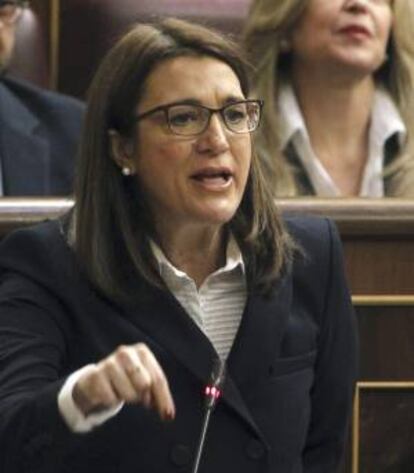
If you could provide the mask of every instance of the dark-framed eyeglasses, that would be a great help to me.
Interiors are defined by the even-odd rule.
[[[9,25],[15,24],[20,18],[25,8],[28,7],[28,1],[22,0],[0,0],[0,22]]]
[[[160,112],[164,113],[166,122],[169,129],[173,134],[183,136],[196,136],[205,132],[209,125],[211,118],[214,113],[218,113],[227,129],[232,132],[238,134],[249,133],[254,131],[259,127],[263,102],[261,100],[239,100],[241,101],[232,102],[220,108],[212,108],[197,104],[180,103],[176,103],[160,106],[143,113],[133,118],[136,123],[152,115]]]

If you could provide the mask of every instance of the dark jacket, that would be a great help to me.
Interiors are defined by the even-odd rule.
[[[0,81],[0,161],[3,178],[3,190],[5,196],[33,196],[68,195],[72,193],[74,165],[79,140],[84,108],[83,104],[76,99],[52,92],[43,90],[21,81],[3,77]]]
[[[137,303],[126,308],[100,295],[81,274],[57,222],[49,222],[33,228],[20,230],[7,237],[0,246],[0,472],[5,473],[133,473],[189,472],[202,424],[203,388],[209,377],[216,354],[214,348],[170,293],[137,280]],[[288,219],[289,229],[304,250],[305,256],[297,254],[292,270],[285,273],[269,297],[253,292],[249,294],[241,325],[228,359],[228,371],[223,394],[212,416],[200,469],[200,473],[334,473],[341,456],[347,422],[350,413],[356,366],[356,344],[354,315],[344,277],[340,242],[331,221],[313,218]],[[160,422],[156,414],[139,406],[125,406],[118,415],[88,434],[71,434],[60,417],[56,403],[57,394],[68,374],[88,363],[100,360],[121,344],[131,344],[145,342],[160,362],[169,380],[177,411],[176,419],[169,423]]]
[[[298,192],[298,196],[313,196],[317,195],[310,178],[297,153],[293,144],[289,144],[284,153],[286,158],[293,173]],[[399,144],[397,135],[393,135],[385,142],[384,157],[384,168],[391,165],[399,153]],[[392,189],[392,181],[393,173],[385,173],[384,178],[384,196],[393,197],[395,193]]]

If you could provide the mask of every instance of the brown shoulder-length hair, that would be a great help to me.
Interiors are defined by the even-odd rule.
[[[168,19],[156,24],[139,24],[134,26],[107,54],[98,70],[90,88],[75,185],[75,210],[72,217],[70,239],[80,263],[93,283],[107,296],[125,301],[132,298],[133,286],[139,275],[154,285],[162,285],[156,270],[149,244],[150,239],[156,237],[153,232],[152,220],[137,178],[123,176],[112,158],[108,131],[113,129],[128,139],[134,136],[135,125],[132,118],[137,105],[145,92],[146,81],[152,70],[161,62],[172,58],[191,55],[213,57],[227,63],[236,74],[246,98],[249,94],[247,66],[237,46],[216,32],[201,26],[175,19]],[[242,201],[234,217],[227,225],[240,245],[246,264],[249,289],[256,288],[265,291],[278,279],[291,258],[293,245],[279,217],[261,172],[258,161],[253,155],[249,178]]]

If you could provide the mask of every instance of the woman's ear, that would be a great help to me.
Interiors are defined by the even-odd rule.
[[[129,176],[135,174],[135,168],[132,157],[132,145],[123,137],[120,134],[117,130],[111,129],[108,132],[109,141],[110,145],[111,156],[114,161],[119,167],[121,171],[124,176]]]

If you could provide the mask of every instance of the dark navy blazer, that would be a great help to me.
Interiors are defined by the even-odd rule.
[[[217,355],[212,345],[169,292],[137,280],[136,303],[128,307],[119,305],[100,295],[83,276],[57,222],[53,221],[10,234],[0,245],[0,469],[3,473],[133,473],[190,472],[202,422],[202,393]],[[356,340],[354,315],[344,277],[340,241],[330,220],[313,218],[287,219],[288,228],[304,252],[297,254],[291,271],[286,271],[269,297],[250,291],[240,327],[228,359],[228,372],[222,397],[212,416],[200,469],[200,473],[334,473],[341,457],[356,373]],[[59,415],[56,399],[58,391],[69,374],[83,365],[100,360],[121,344],[131,344],[145,342],[160,362],[168,377],[177,408],[177,417],[172,423],[162,423],[155,413],[136,405],[125,406],[118,415],[88,434],[75,434],[69,431]]]
[[[84,109],[83,104],[76,99],[38,88],[25,82],[3,77],[0,81],[0,161],[3,177],[3,191],[5,196],[31,196],[68,195],[72,193],[74,169],[74,165],[80,134]]]

